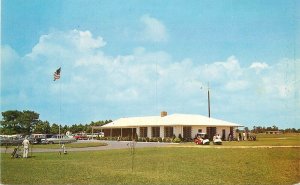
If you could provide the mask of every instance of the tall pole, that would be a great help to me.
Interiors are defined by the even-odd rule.
[[[210,112],[210,95],[209,86],[209,82],[208,84],[208,117],[210,118],[211,113]]]
[[[59,116],[60,114],[59,119],[60,120],[59,127],[59,140],[60,138],[59,142],[59,146],[60,148],[61,140],[61,127],[62,113],[62,104],[61,106],[62,102],[62,84],[60,79],[59,85],[60,87],[59,86],[60,90],[60,100],[59,107],[60,111]],[[60,68],[61,70],[61,67]]]

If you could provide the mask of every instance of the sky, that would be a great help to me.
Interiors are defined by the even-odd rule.
[[[300,74],[299,38],[300,32],[300,2],[296,0],[237,1],[233,0],[216,1],[212,0],[171,1],[105,0],[1,0],[1,112],[9,110],[32,110],[40,114],[40,120],[69,125],[101,120],[116,119],[123,117],[160,115],[160,111],[166,111],[170,114],[178,113],[208,115],[207,100],[207,90],[210,89],[211,109],[211,117],[241,124],[250,128],[254,126],[277,126],[281,128],[299,128],[300,114]],[[61,66],[61,78],[53,82],[53,73]]]

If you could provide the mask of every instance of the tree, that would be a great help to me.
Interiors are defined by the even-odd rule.
[[[30,111],[26,110],[28,111],[23,111],[23,115],[22,113],[20,117],[20,122],[23,127],[23,133],[26,134],[32,134],[30,133],[34,130],[33,129],[38,122],[39,120],[39,114],[32,111]]]
[[[54,123],[51,125],[50,132],[52,134],[58,134],[59,132],[59,125],[58,125]]]
[[[33,132],[37,134],[49,134],[50,132],[50,125],[48,121],[43,121],[39,120],[37,124],[36,124]]]
[[[21,126],[18,119],[22,113],[22,112],[15,110],[8,110],[10,111],[2,112],[2,116],[3,118],[1,122],[1,133],[4,134],[16,134],[21,132]]]
[[[32,111],[23,111],[23,112],[16,110],[10,110],[2,113],[3,120],[1,122],[1,133],[6,134],[30,134],[35,126],[35,125],[39,120],[39,114]]]

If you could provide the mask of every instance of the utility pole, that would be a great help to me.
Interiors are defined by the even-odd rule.
[[[210,91],[209,86],[209,81],[208,83],[208,117],[210,118],[211,115],[210,110],[210,92],[209,89]]]
[[[210,90],[209,83],[208,81],[207,86],[205,89],[206,90],[207,87],[207,92],[208,104],[208,117],[210,118],[211,117],[210,104]],[[201,86],[201,90],[202,89],[205,87]]]

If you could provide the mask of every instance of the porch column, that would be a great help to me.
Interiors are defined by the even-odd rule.
[[[140,127],[137,127],[136,130],[137,136],[140,137]]]
[[[163,138],[164,138],[164,126],[160,126],[160,137]]]
[[[148,127],[147,128],[147,137],[149,138],[153,137],[151,136],[152,132],[151,134],[152,130],[152,127],[150,126]]]

